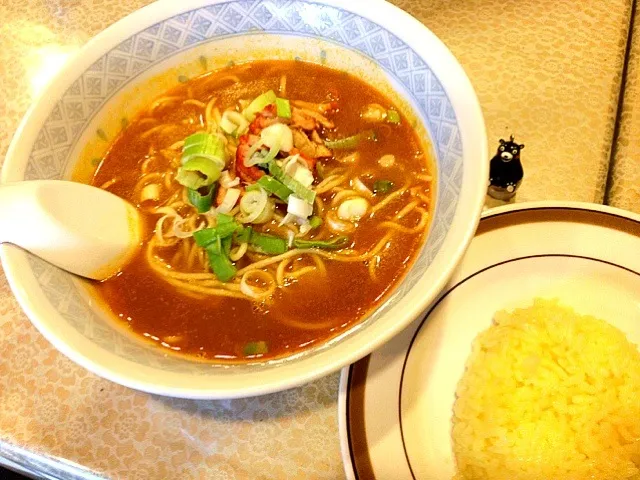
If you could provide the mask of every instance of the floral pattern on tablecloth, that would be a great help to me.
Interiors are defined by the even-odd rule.
[[[28,321],[11,294],[4,275],[0,274],[0,454],[30,463],[26,450],[72,469],[74,463],[114,479],[343,479],[337,428],[337,374],[297,389],[258,398],[227,401],[197,401],[173,400],[132,391],[91,375],[55,351]],[[513,133],[526,147],[522,154],[525,176],[517,201],[553,198],[598,202],[603,196],[630,5],[630,0],[576,2],[544,0],[471,0],[462,2],[394,0],[423,21],[448,44],[464,66],[476,88],[487,120],[491,153],[498,139]],[[0,0],[0,48],[2,101],[0,105],[0,164],[14,131],[48,73],[89,38],[119,18],[149,2],[145,0],[28,0],[24,2]]]

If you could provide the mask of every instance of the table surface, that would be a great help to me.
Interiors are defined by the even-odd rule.
[[[88,478],[94,475],[127,479],[202,478],[231,479],[334,479],[343,477],[338,438],[337,409],[338,373],[290,391],[261,397],[228,401],[193,401],[164,398],[133,391],[101,379],[80,368],[53,349],[21,312],[0,270],[0,457],[51,477]],[[490,149],[497,148],[498,140],[515,133],[517,141],[526,145],[522,155],[526,175],[516,201],[550,199],[601,202],[605,199],[631,11],[631,0],[587,0],[581,3],[551,0],[468,0],[460,3],[447,0],[397,0],[397,4],[428,25],[449,46],[466,69],[478,93],[486,119]],[[0,93],[0,164],[21,117],[52,75],[87,39],[148,0],[0,0]],[[616,190],[616,202],[630,209],[625,191],[639,191],[633,184]]]

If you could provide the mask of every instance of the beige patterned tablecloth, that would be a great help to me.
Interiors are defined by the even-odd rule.
[[[134,479],[212,478],[219,479],[335,479],[343,477],[337,430],[337,374],[291,391],[258,398],[229,401],[188,401],[156,397],[123,388],[89,374],[55,351],[27,321],[0,273],[0,457],[64,478],[89,477],[91,471],[111,478]],[[498,139],[513,133],[526,147],[522,155],[526,177],[516,200],[558,199],[600,202],[603,198],[630,12],[630,0],[572,2],[548,0],[467,0],[463,2],[444,0],[396,0],[398,4],[422,20],[450,46],[468,72],[478,92],[486,118],[491,149]],[[148,1],[142,0],[0,0],[0,164],[21,117],[52,73],[95,33]]]
[[[606,202],[611,205],[640,213],[640,9],[636,9],[632,39],[628,54],[628,65],[625,79],[623,108],[621,113],[618,138],[614,149],[615,153],[611,167],[608,185]]]

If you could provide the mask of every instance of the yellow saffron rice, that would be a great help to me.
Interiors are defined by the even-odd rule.
[[[621,331],[602,320],[578,314],[554,301],[535,300],[533,306],[509,312],[501,311],[496,314],[493,325],[475,339],[465,373],[458,384],[454,409],[452,437],[457,469],[456,480],[484,479],[499,480],[640,480],[640,353]]]

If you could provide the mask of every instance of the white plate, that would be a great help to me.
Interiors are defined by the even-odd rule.
[[[535,203],[490,210],[484,217],[463,261],[444,292],[422,320],[416,322],[380,349],[342,372],[339,404],[341,445],[346,474],[348,479],[440,480],[453,478],[454,470],[450,432],[455,389],[471,349],[471,343],[479,332],[489,327],[496,311],[530,305],[534,297],[556,298],[583,314],[591,314],[608,321],[626,333],[631,342],[640,343],[640,217],[624,211],[596,205],[571,203]]]

